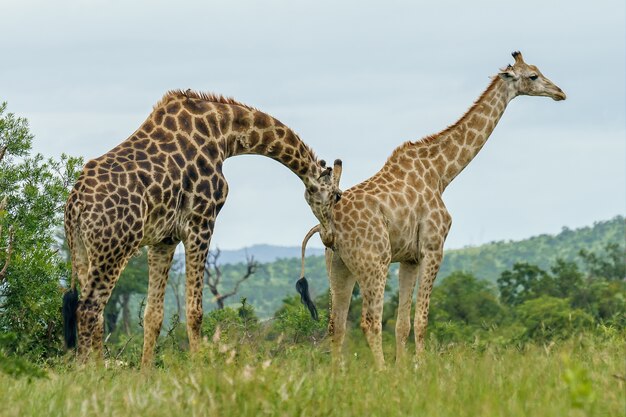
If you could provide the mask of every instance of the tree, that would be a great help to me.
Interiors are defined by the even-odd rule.
[[[218,287],[222,279],[222,271],[218,262],[221,251],[217,248],[216,250],[208,253],[207,259],[205,265],[205,271],[206,283],[213,295],[219,309],[224,309],[224,300],[236,294],[239,289],[240,285],[257,271],[259,264],[255,261],[253,255],[246,258],[246,269],[242,276],[236,281],[232,290],[226,293],[220,293]]]
[[[607,243],[604,248],[605,253],[600,255],[583,249],[579,253],[588,272],[592,276],[617,281],[626,279],[626,263],[624,260],[624,249],[616,243]]]
[[[553,285],[547,272],[535,265],[524,263],[514,263],[512,270],[503,271],[498,279],[497,284],[502,302],[508,305],[518,305],[529,299],[536,297],[539,294],[544,294],[550,292]]]
[[[456,321],[468,325],[480,325],[484,322],[498,322],[502,317],[502,310],[494,290],[489,282],[477,279],[473,274],[457,271],[446,277],[433,291],[432,308],[432,320],[449,321]]]
[[[553,276],[553,281],[554,285],[553,292],[556,297],[564,298],[569,297],[577,293],[583,284],[584,278],[583,274],[580,270],[576,262],[570,262],[559,258],[554,263],[551,268],[551,272]]]
[[[517,307],[518,316],[525,329],[522,337],[537,341],[545,341],[566,338],[577,332],[590,328],[593,324],[593,318],[581,309],[572,309],[567,299],[563,299],[549,296],[542,295],[542,296],[526,301]]]
[[[0,201],[4,202],[0,213],[0,249],[0,264],[3,270],[0,285],[0,331],[17,335],[4,345],[6,351],[15,352],[35,358],[46,356],[59,350],[62,346],[59,336],[60,326],[61,282],[69,277],[69,269],[66,262],[58,254],[59,249],[53,233],[61,226],[64,205],[70,186],[74,183],[83,160],[62,155],[60,160],[46,159],[41,155],[30,156],[33,136],[29,132],[27,120],[6,112],[6,102],[0,105]]]

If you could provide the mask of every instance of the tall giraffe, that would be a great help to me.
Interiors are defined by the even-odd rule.
[[[126,140],[105,154],[88,162],[69,196],[65,210],[65,228],[72,259],[72,291],[66,293],[64,305],[69,325],[77,318],[79,358],[86,359],[92,351],[100,358],[102,354],[103,310],[116,282],[129,259],[142,246],[148,246],[149,286],[144,322],[143,366],[151,365],[155,343],[163,321],[163,302],[167,279],[175,249],[179,242],[184,242],[186,257],[186,322],[191,352],[198,349],[202,316],[203,271],[215,220],[226,200],[229,189],[221,169],[224,160],[235,155],[254,154],[267,156],[283,164],[299,177],[305,185],[305,198],[320,222],[325,223],[328,216],[328,200],[336,198],[337,193],[330,181],[330,170],[295,133],[275,118],[232,99],[188,91],[169,91],[155,107],[145,122]],[[66,330],[69,345],[77,339],[71,328]],[[81,287],[80,301],[74,285],[77,276]]]
[[[481,149],[491,134],[510,101],[519,95],[546,96],[558,101],[566,98],[565,93],[542,74],[536,66],[525,64],[521,53],[514,51],[515,64],[502,69],[475,103],[455,124],[436,134],[415,142],[407,142],[396,148],[380,171],[372,177],[343,192],[341,199],[332,207],[331,228],[333,236],[325,236],[323,226],[321,231],[322,239],[327,248],[331,294],[331,311],[329,327],[334,362],[340,361],[348,308],[353,287],[358,281],[363,301],[361,325],[378,367],[384,367],[381,337],[384,288],[390,262],[399,262],[399,302],[396,329],[396,360],[400,361],[404,356],[406,343],[410,330],[410,314],[412,297],[417,279],[419,284],[414,322],[417,358],[423,349],[431,291],[442,259],[444,243],[451,224],[451,217],[444,204],[442,194],[451,181],[468,165]],[[321,229],[319,225],[309,231],[303,243],[303,252],[309,237]],[[302,293],[304,301],[310,301],[307,293]]]

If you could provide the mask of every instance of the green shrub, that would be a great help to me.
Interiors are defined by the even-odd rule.
[[[214,337],[217,330],[219,327],[219,335],[221,340],[225,342],[234,341],[240,341],[243,339],[250,339],[259,329],[259,322],[254,310],[253,306],[248,303],[244,297],[241,301],[241,306],[236,309],[229,307],[213,310],[204,316],[202,328],[203,334],[210,339]]]
[[[319,320],[316,321],[312,319],[308,310],[302,305],[298,296],[283,299],[283,305],[275,314],[273,325],[273,330],[283,334],[293,343],[297,343],[306,340],[316,342],[322,339],[325,335],[328,324],[328,315],[325,310],[319,311]]]
[[[573,334],[591,328],[594,323],[593,317],[582,310],[578,309],[572,309],[568,299],[564,299],[547,296],[540,297],[526,301],[516,308],[521,323],[525,328],[522,338],[537,341],[548,341],[558,339],[564,339]]]

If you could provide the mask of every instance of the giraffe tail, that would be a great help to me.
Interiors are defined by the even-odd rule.
[[[76,279],[78,275],[78,249],[77,245],[82,245],[82,241],[79,237],[77,224],[80,214],[80,204],[73,204],[69,203],[66,207],[66,235],[68,247],[72,258],[71,273],[71,282],[70,289],[63,294],[62,308],[63,330],[66,347],[69,349],[75,348],[77,344],[77,311],[79,295],[76,285]]]
[[[68,290],[63,297],[62,311],[65,343],[67,348],[70,349],[76,347],[77,335],[77,318],[78,296],[78,292],[76,288]]]
[[[305,277],[304,270],[305,272],[305,256],[306,246],[308,242],[312,236],[320,231],[321,227],[319,224],[310,229],[310,230],[305,237],[302,243],[301,262],[301,278],[297,281],[296,285],[296,289],[301,297],[301,301],[309,310],[311,315],[314,320],[318,320],[318,314],[317,309],[311,298],[309,290],[308,282]]]

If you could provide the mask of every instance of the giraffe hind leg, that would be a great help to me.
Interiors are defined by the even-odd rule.
[[[411,306],[418,272],[418,268],[417,264],[411,263],[401,263],[399,269],[399,296],[396,327],[395,329],[396,339],[396,364],[401,363],[406,355],[406,344],[411,328]]]
[[[77,320],[78,322],[77,312],[79,297],[78,289],[76,289],[73,282],[70,289],[63,296],[62,308],[63,328],[66,347],[69,349],[75,348],[77,343]],[[82,288],[85,284],[87,280],[89,265],[87,252],[84,244],[78,233],[73,232],[71,236],[67,232],[68,240],[68,245],[70,250],[72,263],[71,271],[72,275],[71,280],[77,278]]]
[[[190,350],[193,354],[198,351],[200,346],[200,342],[202,318],[203,313],[202,298],[204,278],[204,267],[207,257],[210,239],[207,233],[198,232],[195,236],[193,235],[185,241],[186,271],[186,323]]]
[[[96,360],[102,359],[102,349],[104,326],[104,308],[110,297],[115,284],[134,250],[113,260],[109,259],[105,262],[91,262],[88,277],[85,284],[81,288],[81,294],[77,309],[78,347],[78,355],[81,360],[86,361],[93,354]]]

